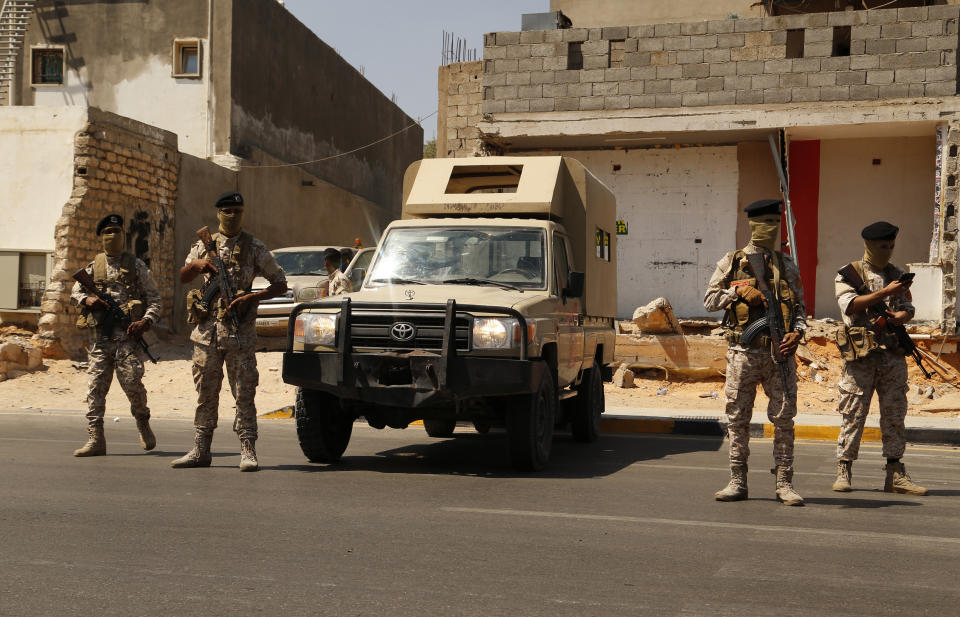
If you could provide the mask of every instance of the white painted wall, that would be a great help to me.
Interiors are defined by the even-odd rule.
[[[85,125],[86,111],[85,107],[64,107],[56,109],[32,107],[0,107],[0,237],[0,250],[34,250],[53,251],[55,242],[54,229],[63,207],[70,198],[73,185],[74,140],[76,134]]]
[[[619,276],[618,311],[620,317],[631,318],[635,308],[661,296],[667,297],[680,317],[719,316],[705,312],[702,301],[706,286],[718,260],[735,246],[738,203],[738,170],[737,147],[699,147],[698,148],[588,151],[562,153],[579,160],[613,190],[617,197],[618,217],[628,222],[629,233],[618,237],[617,255]]]

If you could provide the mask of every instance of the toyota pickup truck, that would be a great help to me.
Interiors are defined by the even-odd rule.
[[[458,421],[471,422],[481,433],[493,426],[506,427],[509,458],[518,470],[540,470],[548,463],[555,428],[569,426],[575,441],[594,442],[604,407],[603,366],[613,361],[617,302],[616,203],[612,192],[574,158],[533,156],[422,160],[409,166],[404,178],[402,219],[388,225],[360,290],[343,297],[296,305],[289,320],[287,349],[283,358],[283,381],[297,387],[295,414],[299,445],[310,462],[338,461],[347,447],[355,420],[362,417],[374,428],[403,428],[420,419],[431,437],[449,437]]]

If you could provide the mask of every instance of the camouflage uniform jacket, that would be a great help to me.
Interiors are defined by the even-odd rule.
[[[730,287],[730,278],[734,269],[733,259],[736,252],[732,252],[725,255],[717,264],[715,271],[710,280],[704,298],[704,307],[711,312],[725,309],[738,298],[736,289]],[[794,330],[806,330],[806,313],[803,289],[798,268],[790,256],[781,254],[783,269],[781,273],[783,280],[787,282],[794,295],[796,303],[795,317],[792,326]],[[742,250],[746,254],[762,254],[768,260],[772,258],[770,251],[750,243]],[[738,344],[731,343],[729,348],[738,351],[769,353],[767,349],[753,348],[748,348]]]
[[[857,290],[844,281],[842,277],[838,274],[835,279],[835,293],[841,313],[844,324],[849,327],[871,327],[871,322],[867,311],[860,311],[849,316],[846,311],[851,302],[857,297]],[[871,293],[884,288],[904,274],[903,270],[891,264],[887,267],[879,270],[865,261],[861,261],[864,282]],[[884,300],[893,312],[908,311],[912,317],[915,312],[911,294],[908,290],[906,293],[888,297]]]
[[[143,302],[145,311],[144,318],[154,324],[160,320],[160,295],[158,287],[152,273],[143,261],[136,259],[136,285],[130,284],[128,273],[121,268],[121,258],[107,256],[106,263],[107,282],[105,291],[121,306],[132,300],[139,300]],[[83,306],[88,295],[78,281],[72,288],[71,298],[76,306]],[[123,330],[115,331],[108,336],[114,339],[123,341],[128,338]],[[85,269],[90,275],[94,276],[94,262],[90,262]]]
[[[341,270],[336,269],[328,275],[327,290],[327,297],[330,297],[352,292],[353,291],[352,282]]]
[[[250,291],[254,277],[261,276],[273,284],[286,282],[285,274],[271,253],[259,239],[252,238],[247,256],[239,255],[238,239],[242,236],[238,234],[230,239],[222,235],[217,236],[218,253],[231,272],[232,281],[235,291]],[[218,340],[232,336],[232,325],[217,320],[211,310],[211,315],[198,323],[191,334],[191,341],[205,345],[214,344],[214,331]],[[252,306],[249,311],[240,316],[240,335],[255,336],[256,307]],[[192,247],[185,261],[185,265],[199,259],[207,259],[207,253],[202,243],[198,240]],[[211,279],[219,275],[206,272],[203,276],[203,286],[210,284]],[[244,262],[237,264],[237,268],[230,268],[230,264],[242,257]]]

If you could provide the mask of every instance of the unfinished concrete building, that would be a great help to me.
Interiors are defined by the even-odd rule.
[[[110,1],[0,0],[0,108],[0,203],[6,218],[0,225],[0,320],[38,323],[49,351],[76,354],[83,342],[72,327],[74,315],[67,302],[71,274],[98,251],[93,229],[100,216],[115,211],[126,217],[128,248],[152,265],[164,295],[164,326],[176,330],[183,327],[183,290],[175,275],[200,225],[216,225],[213,199],[221,192],[238,188],[248,202],[245,224],[271,247],[312,244],[350,244],[357,236],[370,243],[386,223],[399,216],[401,177],[407,165],[422,156],[422,128],[275,0],[220,0]],[[345,156],[341,154],[399,132],[395,138]]]
[[[682,317],[705,316],[701,297],[718,258],[746,241],[748,233],[741,207],[757,199],[781,194],[770,136],[782,154],[796,226],[796,251],[804,278],[809,312],[820,317],[839,317],[832,290],[836,269],[863,254],[859,231],[866,224],[884,218],[902,227],[894,260],[918,272],[914,290],[919,319],[943,323],[951,332],[956,328],[957,204],[957,158],[960,135],[957,50],[960,7],[955,2],[831,0],[800,2],[733,0],[660,2],[625,0],[552,0],[550,8],[569,17],[570,27],[487,33],[482,61],[441,67],[439,152],[448,156],[561,153],[580,159],[617,193],[619,210],[620,314],[623,318],[655,297],[667,296]]]

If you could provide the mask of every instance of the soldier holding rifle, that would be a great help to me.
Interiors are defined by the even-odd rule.
[[[747,478],[750,426],[757,386],[762,385],[769,399],[767,415],[774,428],[774,452],[777,499],[786,505],[803,506],[803,499],[792,486],[794,451],[794,418],[797,412],[797,385],[794,355],[806,328],[804,297],[799,271],[793,260],[778,250],[782,203],[778,200],[761,200],[745,208],[751,231],[751,239],[745,248],[727,254],[718,263],[705,295],[704,304],[708,311],[725,310],[723,322],[728,343],[725,391],[731,470],[731,479],[727,486],[714,495],[718,501],[736,501],[748,498]]]
[[[233,426],[240,439],[241,450],[240,471],[255,471],[259,469],[255,448],[257,436],[257,418],[254,398],[259,379],[255,354],[256,333],[255,324],[257,302],[282,295],[287,288],[284,272],[262,242],[241,229],[245,203],[239,192],[226,192],[216,200],[220,232],[211,236],[206,227],[198,231],[199,240],[192,248],[180,273],[181,282],[188,283],[201,274],[204,282],[199,290],[190,291],[187,298],[188,321],[196,325],[190,336],[194,343],[193,376],[198,395],[198,403],[195,415],[195,446],[187,454],[171,463],[172,467],[208,467],[211,463],[210,446],[218,418],[219,397],[225,364],[231,390],[236,401],[236,415]],[[250,293],[253,279],[262,275],[271,285],[260,292]]]
[[[144,366],[139,354],[143,351],[154,361],[141,337],[160,317],[160,294],[153,276],[144,262],[124,250],[123,217],[112,213],[99,221],[96,231],[101,240],[103,249],[88,266],[74,274],[75,283],[71,295],[73,302],[82,309],[77,322],[78,328],[92,332],[93,343],[88,352],[87,443],[73,454],[78,457],[101,456],[107,454],[103,422],[107,395],[114,373],[129,400],[143,449],[152,450],[157,443],[149,424],[150,412],[147,406],[147,394],[142,381]]]

